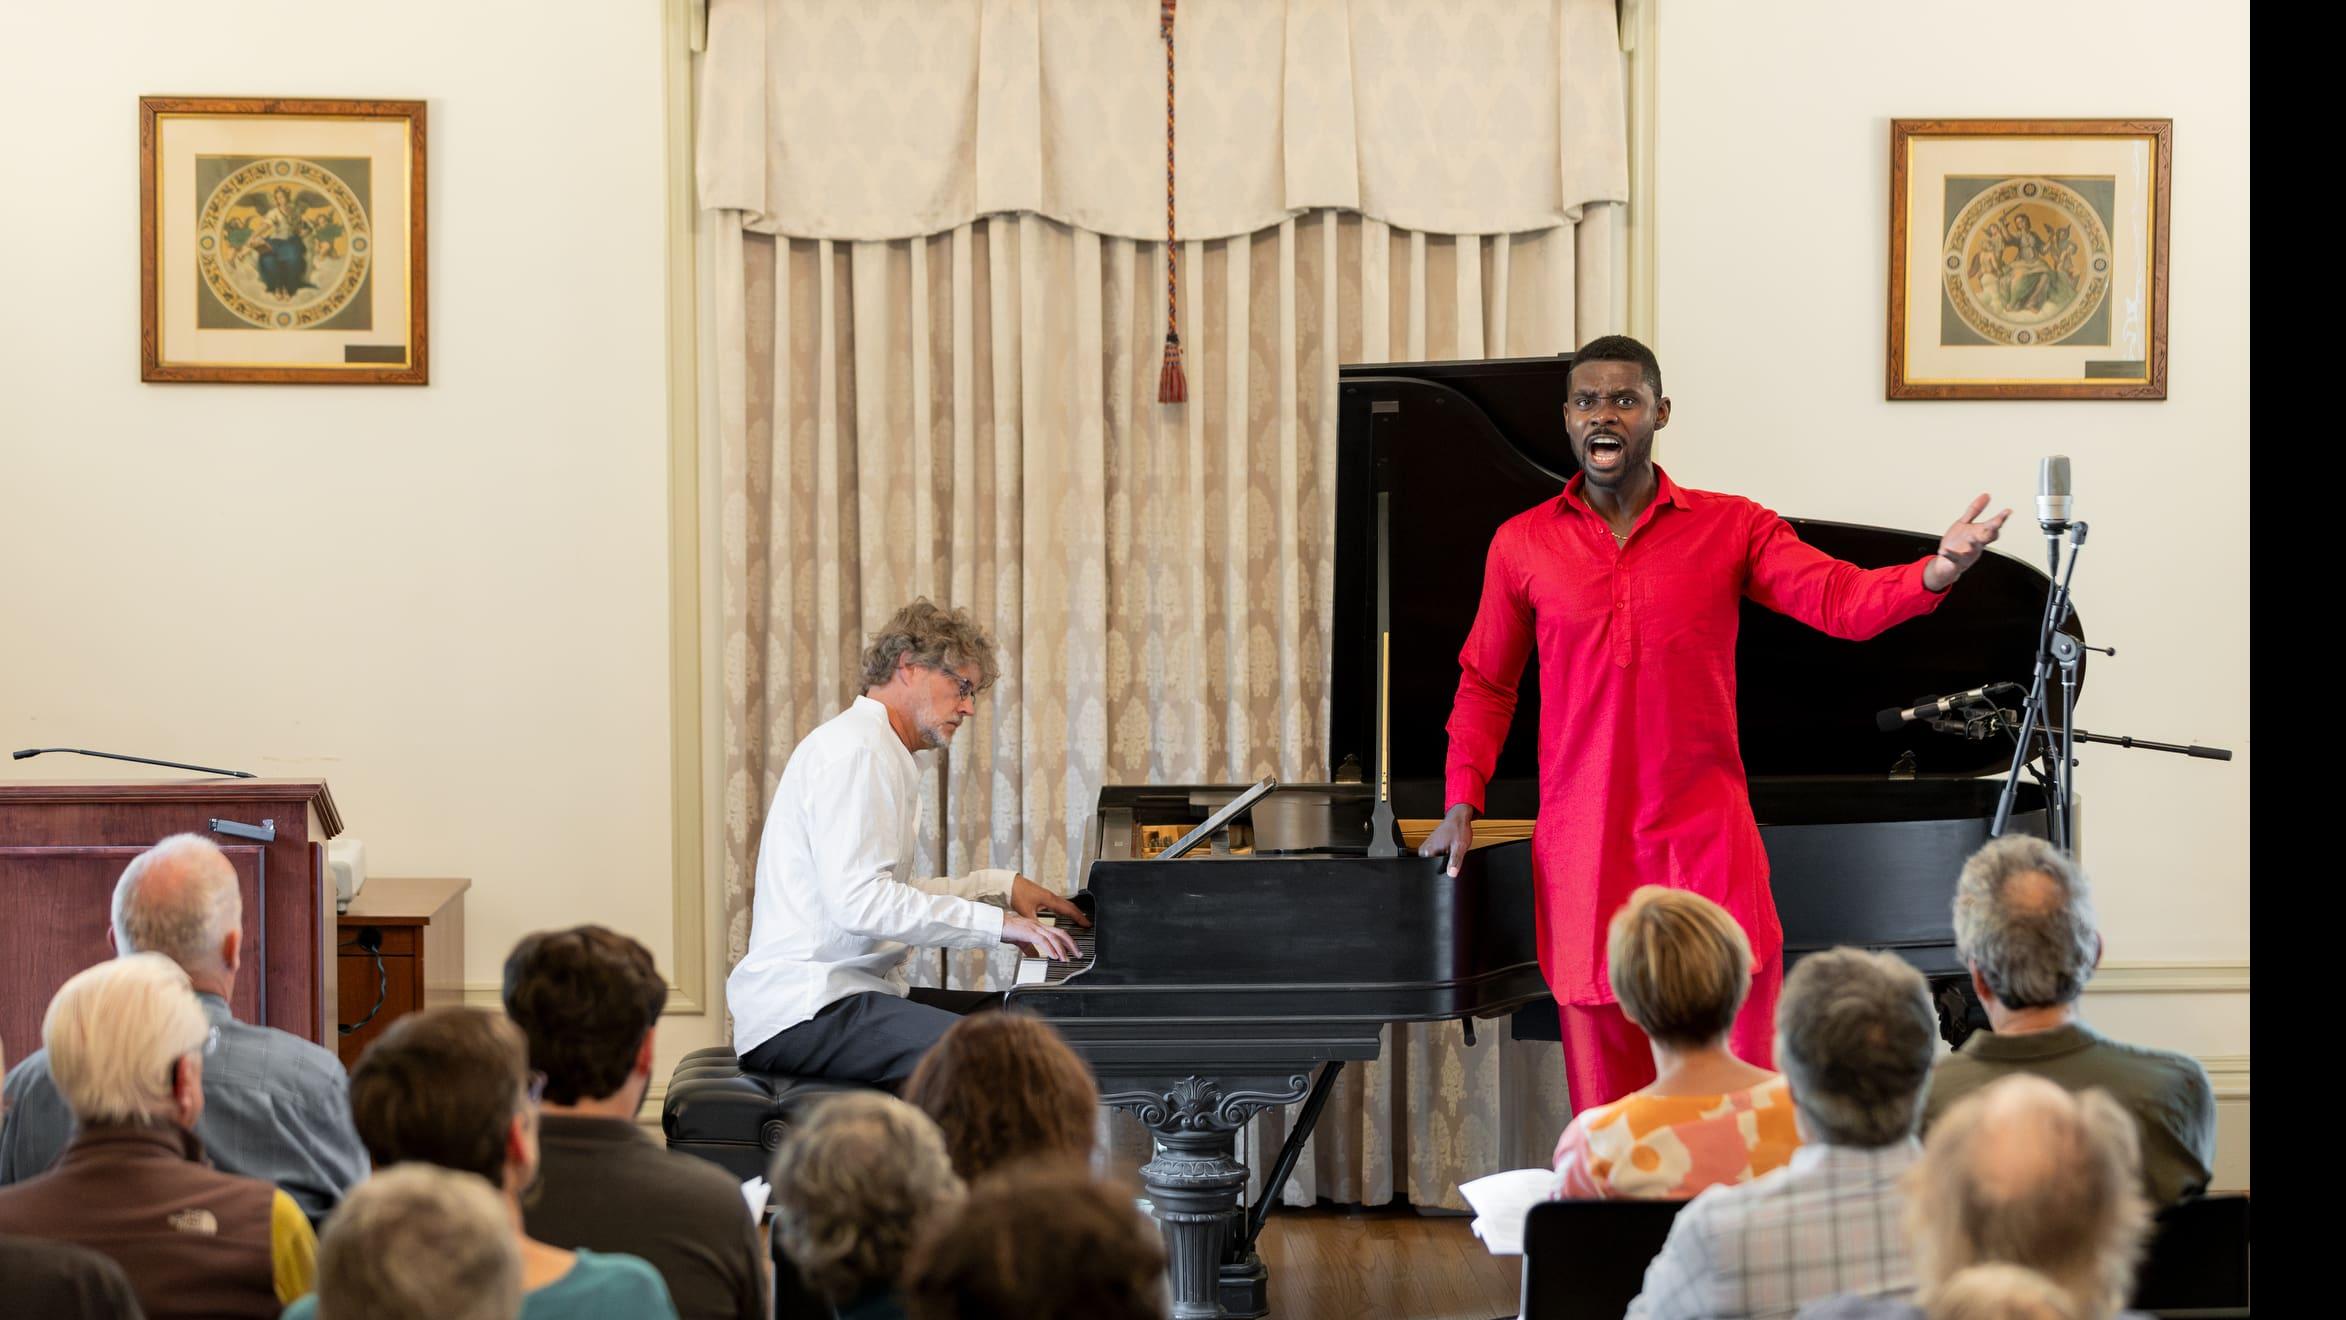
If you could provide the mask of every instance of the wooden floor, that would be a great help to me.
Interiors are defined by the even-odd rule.
[[[1426,1216],[1413,1209],[1331,1210],[1278,1207],[1267,1218],[1257,1245],[1270,1276],[1270,1315],[1278,1320],[1354,1320],[1367,1317],[1395,1320],[1489,1320],[1516,1315],[1521,1258],[1491,1256],[1471,1231],[1466,1216]]]

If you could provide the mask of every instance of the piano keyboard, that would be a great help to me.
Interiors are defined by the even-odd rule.
[[[1070,962],[1029,956],[1021,958],[1014,984],[1018,986],[1055,985],[1090,966],[1095,958],[1096,928],[1083,928],[1070,925],[1061,928],[1074,940],[1078,957]]]

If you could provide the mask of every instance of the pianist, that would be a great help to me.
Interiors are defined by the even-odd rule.
[[[1639,885],[1689,889],[1719,903],[1740,922],[1753,948],[1753,983],[1729,1039],[1734,1055],[1756,1066],[1772,1066],[1771,1024],[1782,979],[1781,934],[1737,741],[1735,662],[1738,601],[1743,595],[1838,638],[1861,640],[1929,611],[1995,539],[2010,510],[1977,522],[1989,499],[1979,495],[1927,559],[1875,570],[1861,569],[1804,544],[1786,521],[1746,498],[1679,487],[1652,460],[1655,434],[1671,417],[1654,354],[1634,338],[1610,335],[1588,343],[1570,364],[1563,422],[1579,470],[1560,495],[1510,519],[1494,534],[1447,732],[1446,818],[1420,849],[1458,869],[1510,722],[1523,663],[1536,643],[1540,660],[1539,813],[1533,841],[1540,963],[1558,1004],[1568,1091],[1575,1110],[1608,1103],[1655,1080],[1649,1045],[1613,999],[1602,952],[1609,918]]]
[[[979,869],[961,877],[924,878],[913,873],[920,751],[944,747],[999,672],[992,640],[968,615],[918,598],[873,635],[862,656],[863,695],[800,742],[786,764],[763,830],[757,862],[749,949],[726,982],[736,1051],[746,1069],[900,1087],[929,1046],[964,1013],[999,1003],[999,994],[909,987],[902,967],[912,947],[984,948],[1004,942],[1059,960],[1075,956],[1071,938],[1036,919],[1047,911],[1088,925],[1075,905],[1013,870]],[[978,900],[1005,899],[1009,911]]]

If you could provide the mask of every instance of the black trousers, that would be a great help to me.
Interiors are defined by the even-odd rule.
[[[878,992],[859,993],[829,1004],[809,1021],[785,1030],[754,1047],[739,1060],[745,1070],[871,1084],[899,1092],[922,1056],[962,1015],[1001,1007],[1003,996],[1000,992],[956,991],[912,986],[906,998]]]

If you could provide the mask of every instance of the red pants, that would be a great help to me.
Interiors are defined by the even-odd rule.
[[[1616,1100],[1653,1082],[1656,1075],[1648,1039],[1625,1015],[1616,1002],[1584,1006],[1558,1005],[1569,1104],[1574,1113]],[[1771,1069],[1775,1010],[1783,978],[1780,957],[1756,970],[1749,992],[1729,1034],[1730,1051],[1749,1064]]]

